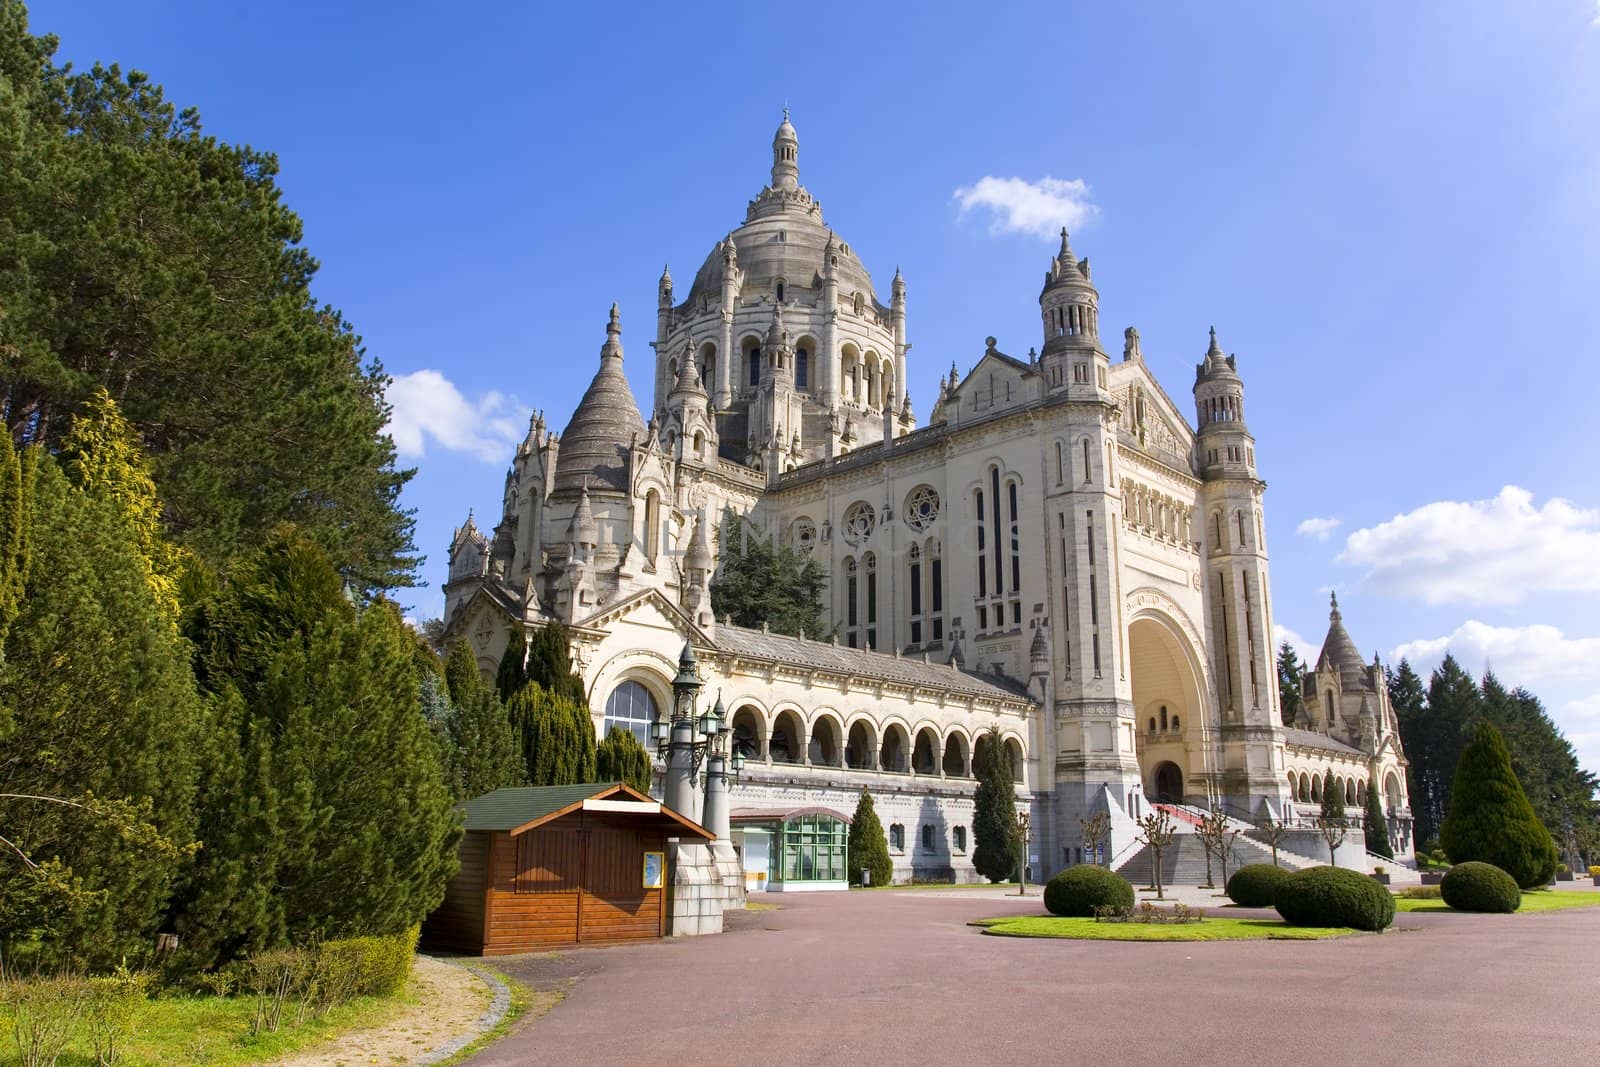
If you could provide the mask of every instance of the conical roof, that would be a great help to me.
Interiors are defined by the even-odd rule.
[[[561,437],[553,491],[577,491],[586,487],[627,491],[627,455],[633,438],[646,428],[624,373],[618,309],[613,304],[599,368]]]
[[[1341,685],[1347,691],[1357,691],[1368,688],[1368,675],[1362,655],[1343,625],[1335,594],[1331,594],[1330,626],[1319,657],[1319,664],[1325,661],[1339,672]]]

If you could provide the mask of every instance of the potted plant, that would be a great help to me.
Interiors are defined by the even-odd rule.
[[[1389,885],[1391,880],[1390,876],[1387,872],[1386,866],[1374,864],[1371,877],[1383,885]]]
[[[1556,880],[1569,882],[1574,881],[1574,875],[1566,863],[1558,864]]]

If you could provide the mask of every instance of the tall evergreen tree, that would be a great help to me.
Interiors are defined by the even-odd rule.
[[[186,553],[168,540],[162,525],[162,506],[151,471],[136,434],[106,390],[100,386],[87,398],[61,445],[59,458],[70,481],[77,487],[117,500],[137,547],[148,568],[148,580],[157,599],[176,622],[179,583],[187,566]]]
[[[535,786],[574,784],[595,781],[596,761],[593,724],[587,709],[530,682],[511,698],[508,709],[515,733],[519,740],[528,783]]]
[[[731,511],[726,512],[719,534],[723,564],[710,586],[713,610],[718,619],[730,616],[735,625],[752,628],[767,626],[773,633],[824,637],[822,598],[827,579],[821,564],[810,555],[768,537]]]
[[[601,781],[617,781],[622,782],[647,795],[650,791],[653,775],[651,755],[630,730],[614,725],[597,747],[596,760],[596,780]]]
[[[1413,719],[1409,738],[1405,719],[1401,720],[1402,741],[1413,764],[1411,802],[1416,823],[1415,838],[1424,843],[1437,839],[1449,809],[1455,769],[1472,727],[1482,712],[1482,700],[1477,685],[1454,658],[1448,654],[1430,677],[1423,714]],[[1420,762],[1412,755],[1414,751],[1422,756]]]
[[[973,864],[978,873],[996,883],[1017,876],[1021,851],[1016,826],[1014,782],[1002,738],[997,728],[992,728],[986,735],[979,765],[973,769],[979,780],[974,801],[973,835],[974,839]]]
[[[1498,730],[1487,720],[1478,722],[1471,743],[1463,750],[1456,770],[1449,813],[1441,829],[1440,842],[1453,865],[1470,861],[1487,862],[1508,872],[1524,890],[1545,884],[1556,873],[1557,851],[1548,831],[1539,821],[1512,768],[1510,754]]]
[[[528,656],[528,640],[519,627],[511,632],[497,669],[494,689],[500,700],[507,701],[529,681],[527,666]]]
[[[876,813],[871,795],[863,788],[850,825],[847,846],[847,865],[849,881],[851,885],[861,885],[861,870],[866,869],[869,873],[871,886],[890,885],[893,879],[893,865],[883,827]]]
[[[1303,725],[1298,722],[1303,702],[1303,680],[1304,672],[1294,647],[1286,641],[1280,644],[1277,660],[1277,672],[1283,723],[1287,726]]]
[[[550,692],[579,704],[586,703],[586,694],[581,677],[574,671],[571,659],[571,634],[561,623],[551,622],[534,631],[528,638],[524,679],[540,686]]]
[[[1331,771],[1327,771],[1324,778],[1320,811],[1320,816],[1325,819],[1332,819],[1342,820],[1347,816],[1343,791],[1336,783]]]
[[[282,201],[275,156],[205,135],[196,109],[178,110],[146,75],[111,65],[75,70],[54,60],[55,38],[31,36],[20,0],[0,0],[0,82],[5,88],[0,145],[0,305],[6,309],[4,359],[0,361],[0,410],[14,439],[60,445],[73,412],[99,388],[109,389],[148,450],[163,497],[165,525],[178,541],[218,566],[261,543],[278,522],[295,521],[332,556],[341,572],[364,589],[386,588],[414,581],[413,519],[397,498],[411,472],[396,470],[384,392],[388,379],[340,315],[315,300],[310,288],[319,264],[301,244],[302,222]]]
[[[1395,857],[1388,830],[1388,826],[1376,780],[1368,781],[1365,800],[1365,841],[1367,851],[1391,859]]]
[[[241,791],[205,797],[214,819],[236,819],[236,838],[257,848],[255,885],[197,878],[186,913],[195,917],[230,914],[232,903],[218,894],[244,892],[253,929],[210,932],[218,959],[252,947],[327,937],[397,932],[422,919],[440,900],[454,866],[459,825],[420,706],[412,634],[393,605],[380,600],[360,610],[345,597],[341,577],[315,542],[287,528],[236,567],[225,590],[194,617],[199,675],[215,698],[239,706]],[[208,863],[222,864],[238,859],[214,844]],[[259,899],[262,885],[271,887],[270,899]]]
[[[492,690],[484,684],[469,647],[463,641],[450,646],[445,663],[445,682],[449,691],[443,718],[453,774],[451,780],[458,798],[471,798],[507,786],[521,785],[525,780],[526,773],[516,735],[506,708]]]
[[[0,792],[59,798],[68,804],[22,799],[0,800],[0,832],[16,849],[0,848],[0,951],[16,948],[16,939],[44,941],[42,962],[96,967],[148,956],[193,835],[195,782],[204,745],[202,711],[189,666],[189,651],[148,583],[146,563],[123,500],[97,489],[74,490],[54,459],[29,460],[19,496],[31,557],[0,663],[0,686],[11,721],[0,738]]]
[[[1436,836],[1436,830],[1427,834],[1421,820],[1425,802],[1424,789],[1436,781],[1425,739],[1426,692],[1422,682],[1406,658],[1402,658],[1397,667],[1386,668],[1386,687],[1396,718],[1401,741],[1407,760],[1407,792],[1414,820],[1414,839],[1418,846]]]
[[[30,452],[26,460],[14,448],[9,434],[0,434],[0,501],[0,668],[4,663],[4,643],[11,624],[21,609],[26,586],[30,525],[24,486],[31,483],[34,457]],[[4,738],[6,719],[4,697],[0,693],[0,738]]]

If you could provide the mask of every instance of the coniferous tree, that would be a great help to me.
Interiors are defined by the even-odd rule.
[[[0,689],[11,722],[0,724],[0,791],[61,800],[0,800],[0,833],[15,847],[0,850],[0,951],[15,948],[18,940],[40,942],[39,963],[97,967],[147,957],[193,839],[195,782],[205,743],[202,709],[189,665],[189,651],[150,585],[141,547],[123,500],[98,488],[75,490],[53,458],[28,458],[21,470],[20,492],[9,513],[22,516],[31,556],[0,662]]]
[[[1365,842],[1367,851],[1391,859],[1395,857],[1388,830],[1388,826],[1376,780],[1370,780],[1367,786],[1365,802]]]
[[[502,787],[524,784],[526,772],[515,733],[507,710],[496,695],[483,681],[469,647],[463,641],[449,647],[445,664],[445,683],[449,692],[443,719],[453,775],[451,779],[457,798],[472,798]]]
[[[275,156],[206,136],[195,109],[178,110],[145,74],[98,65],[76,71],[54,60],[55,38],[31,36],[23,3],[0,0],[0,81],[5,87],[0,195],[8,225],[0,228],[0,306],[5,306],[5,358],[0,361],[0,409],[14,438],[60,446],[73,412],[100,387],[109,388],[143,441],[162,492],[166,529],[217,567],[255,546],[281,521],[299,522],[360,589],[384,588],[413,582],[412,516],[397,501],[410,472],[396,470],[384,393],[387,379],[338,312],[317,303],[310,289],[318,264],[301,244],[302,222],[282,201]]]
[[[1331,771],[1327,771],[1324,778],[1320,811],[1320,816],[1327,819],[1344,819],[1346,814],[1345,803],[1342,789],[1337,786]]]
[[[878,817],[870,794],[863,788],[848,833],[847,864],[850,885],[861,885],[861,871],[865,869],[869,871],[871,885],[880,886],[891,884],[893,877],[893,865],[883,827]]]
[[[1304,725],[1298,722],[1303,702],[1303,681],[1304,671],[1293,646],[1285,640],[1280,646],[1277,659],[1277,671],[1283,722],[1286,726]]]
[[[529,681],[527,669],[528,645],[527,638],[520,629],[514,629],[508,637],[507,645],[497,668],[495,683],[495,692],[501,701],[507,701]]]
[[[570,651],[571,638],[566,628],[559,623],[551,622],[534,631],[527,641],[525,680],[533,682],[554,694],[580,704],[587,702],[582,678],[573,670]]]
[[[515,732],[519,740],[528,783],[535,786],[576,784],[595,780],[595,749],[593,724],[587,709],[530,682],[511,699],[508,709]]]
[[[1017,876],[1021,851],[1016,825],[1014,782],[999,729],[992,728],[986,735],[980,766],[973,768],[979,780],[975,796],[973,831],[974,840],[973,863],[978,873],[996,883]]]
[[[648,796],[652,784],[653,765],[651,756],[632,731],[613,725],[596,749],[596,780],[601,781],[621,781]]]
[[[34,457],[30,451],[26,458],[15,450],[9,434],[0,434],[0,501],[0,668],[4,663],[4,643],[11,624],[21,608],[26,584],[30,525],[24,486],[31,483]],[[0,739],[4,736],[6,720],[4,697],[0,693]]]
[[[422,919],[440,900],[454,865],[459,826],[419,701],[413,637],[394,606],[381,600],[359,609],[346,598],[340,577],[325,554],[308,537],[287,528],[235,568],[225,589],[194,616],[198,673],[215,699],[238,705],[240,792],[205,797],[212,821],[235,819],[237,840],[254,848],[255,885],[198,877],[186,911],[198,928],[204,916],[229,915],[233,903],[218,894],[244,893],[253,929],[210,932],[217,959],[246,949],[325,937],[395,933]],[[206,850],[212,864],[232,863],[238,858],[216,844]],[[269,899],[259,900],[261,885],[272,887]]]
[[[822,595],[827,581],[822,566],[814,557],[764,535],[731,511],[726,512],[719,535],[723,565],[710,584],[713,610],[718,619],[730,617],[735,625],[751,628],[767,627],[773,632],[795,636],[803,634],[816,638],[823,637]]]
[[[1510,754],[1498,730],[1488,721],[1479,721],[1470,744],[1463,750],[1456,770],[1448,816],[1441,827],[1440,842],[1453,865],[1474,860],[1489,863],[1509,873],[1524,890],[1542,885],[1554,876],[1558,860],[1556,848],[1548,831],[1539,821],[1512,768]]]

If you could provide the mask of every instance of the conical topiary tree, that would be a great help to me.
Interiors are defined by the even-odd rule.
[[[1449,810],[1440,831],[1440,843],[1452,864],[1474,861],[1487,862],[1509,873],[1523,889],[1544,885],[1554,876],[1558,861],[1557,849],[1549,833],[1538,819],[1512,767],[1509,752],[1499,731],[1487,721],[1480,721],[1458,762],[1453,783]]]
[[[1366,794],[1365,821],[1365,835],[1367,851],[1391,859],[1395,857],[1376,781],[1369,781]]]
[[[871,795],[863,789],[849,830],[847,860],[849,882],[853,885],[860,885],[862,869],[869,870],[871,885],[888,885],[893,879],[893,866],[883,828],[876,814]]]
[[[1021,852],[1017,831],[1013,776],[999,729],[992,729],[986,734],[979,765],[973,769],[979,780],[974,801],[975,805],[973,827],[974,845],[973,864],[978,873],[996,883],[1017,876]]]

